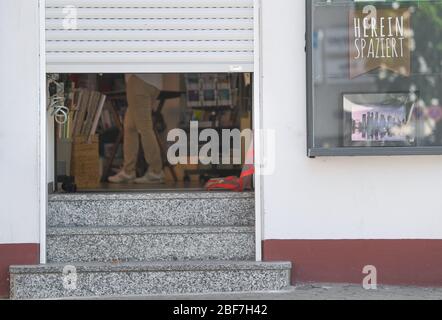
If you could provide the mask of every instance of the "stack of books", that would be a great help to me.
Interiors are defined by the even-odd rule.
[[[66,126],[66,138],[83,137],[88,137],[89,140],[95,135],[102,113],[106,100],[106,95],[99,92],[93,91],[86,89],[77,89],[73,94],[72,108],[71,109]]]

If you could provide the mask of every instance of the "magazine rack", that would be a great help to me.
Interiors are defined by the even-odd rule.
[[[221,118],[224,112],[234,110],[234,102],[232,86],[232,77],[228,74],[187,74],[185,80],[186,89],[187,107],[193,111],[208,112],[211,115],[207,121],[197,119],[199,123],[199,130],[203,130],[208,128],[216,130],[221,136],[223,128],[231,130],[237,127],[222,125]],[[221,165],[214,164],[206,166],[198,165],[196,169],[186,169],[184,172],[184,182],[188,183],[192,180],[190,176],[198,175],[200,183],[205,184],[209,179],[219,177],[237,175],[241,174],[241,166],[235,166],[226,167]],[[185,130],[190,133],[190,128],[186,126]]]

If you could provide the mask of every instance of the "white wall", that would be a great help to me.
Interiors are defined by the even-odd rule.
[[[365,239],[442,238],[442,157],[322,158],[309,160],[306,156],[306,130],[304,40],[305,15],[304,0],[263,0],[263,115],[265,128],[277,130],[276,174],[264,178],[264,195],[265,215],[264,234],[266,239]],[[0,0],[0,234],[0,243],[39,243],[38,139],[39,127],[38,121],[39,77],[38,38],[39,34],[37,0]]]
[[[0,243],[39,243],[38,157],[39,109],[39,45],[38,0],[0,0],[0,154]]]
[[[263,0],[263,89],[264,127],[277,130],[276,174],[264,178],[264,239],[442,239],[442,157],[319,158],[310,160],[306,156],[306,97],[304,40],[305,24],[305,5],[303,0]]]

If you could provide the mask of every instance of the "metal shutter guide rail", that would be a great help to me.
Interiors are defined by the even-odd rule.
[[[228,72],[235,71],[252,72],[254,60],[254,0],[46,0],[46,40],[47,72],[54,72]],[[72,18],[68,13],[76,13],[75,29],[64,29],[66,19]]]

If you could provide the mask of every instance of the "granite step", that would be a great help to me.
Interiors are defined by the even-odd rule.
[[[254,193],[201,192],[175,193],[160,192],[156,193],[127,193],[81,194],[57,194],[49,196],[48,211],[48,227],[68,227],[72,226],[85,227],[118,226],[198,226],[202,225],[221,226],[250,226],[254,224]]]
[[[291,264],[283,262],[262,263],[254,262],[152,262],[112,264],[108,263],[92,263],[67,265],[63,264],[51,264],[35,266],[10,266],[10,278],[11,288],[10,295],[12,299],[39,299],[91,297],[134,296],[206,293],[280,291],[290,286],[290,278]]]
[[[241,227],[235,226],[231,227],[211,226],[207,227],[185,226],[176,226],[174,227],[99,227],[49,228],[47,232],[47,260],[54,263],[70,261],[83,262],[139,261],[212,260],[255,260],[255,232],[254,227]]]

